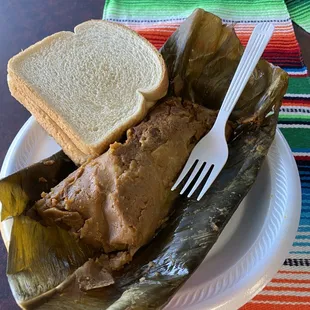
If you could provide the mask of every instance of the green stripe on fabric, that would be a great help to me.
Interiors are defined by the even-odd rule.
[[[202,8],[218,15],[225,19],[240,20],[263,19],[285,19],[289,18],[288,12],[283,0],[250,0],[237,0],[233,1],[221,0],[217,1],[211,0],[171,0],[164,2],[160,0],[107,0],[105,4],[103,19],[124,19],[128,20],[139,19],[150,19],[154,20],[158,19],[181,18],[186,18],[196,8]]]
[[[291,148],[308,148],[310,144],[310,129],[302,128],[280,128],[281,131],[285,137]]]
[[[310,122],[310,113],[309,115],[305,114],[300,115],[294,114],[293,113],[288,115],[286,114],[284,115],[280,113],[279,118],[280,121],[287,121],[285,120],[290,121],[298,121],[302,120],[307,121],[309,120]]]
[[[309,77],[297,78],[299,77],[293,78],[295,77],[290,77],[289,82],[287,93],[290,94],[310,94],[310,79]]]
[[[301,27],[308,32],[310,32],[310,1],[308,0],[285,0],[288,10],[292,20]]]

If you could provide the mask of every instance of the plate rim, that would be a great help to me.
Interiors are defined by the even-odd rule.
[[[286,180],[288,182],[287,187],[293,194],[287,196],[287,201],[286,206],[291,205],[285,210],[290,210],[292,218],[287,219],[285,215],[285,221],[281,222],[280,231],[277,235],[282,237],[280,241],[276,244],[277,248],[269,255],[268,264],[262,266],[260,272],[253,273],[242,279],[237,282],[235,287],[230,287],[220,294],[213,298],[200,300],[202,301],[186,308],[186,310],[196,310],[215,309],[220,310],[233,309],[237,309],[243,306],[259,293],[272,279],[277,273],[283,264],[284,259],[287,257],[294,241],[299,224],[301,209],[301,185],[297,166],[289,145],[279,129],[277,129],[275,139],[285,153],[279,153],[280,156],[287,156],[283,170],[286,174],[291,174]],[[251,286],[248,284],[243,288],[243,281],[252,282]],[[240,289],[235,293],[236,286]],[[261,235],[263,230],[262,228]]]
[[[189,310],[210,309],[235,309],[240,307],[253,298],[257,293],[261,291],[266,284],[271,280],[283,264],[283,257],[288,254],[290,246],[288,246],[288,243],[292,244],[298,227],[301,209],[301,186],[297,166],[290,148],[284,137],[278,128],[274,139],[280,144],[281,144],[290,167],[285,169],[290,170],[291,177],[287,179],[293,186],[287,187],[294,193],[291,196],[290,200],[295,199],[295,202],[290,204],[298,206],[293,214],[295,218],[287,225],[286,230],[289,229],[290,233],[289,238],[292,242],[287,242],[287,235],[284,241],[279,242],[279,246],[281,250],[282,255],[276,255],[279,257],[273,257],[273,263],[269,262],[266,274],[262,274],[259,279],[251,288],[244,289],[235,294],[233,299],[229,291],[233,288],[229,287],[219,294],[221,295],[226,293],[227,297],[223,298],[222,297],[220,302],[216,300],[218,296],[213,297],[206,299],[202,298],[199,302],[190,305],[185,308]],[[15,155],[19,145],[26,137],[31,128],[38,124],[32,115],[23,125],[13,140],[7,152],[2,165],[0,173],[0,179],[12,173],[13,167],[12,159]],[[9,239],[5,235],[2,225],[0,225],[2,237],[7,247]],[[208,305],[213,298],[214,300],[213,306],[211,308],[205,304],[208,299]],[[283,157],[283,153],[278,154]],[[296,231],[293,236],[292,231]],[[239,282],[244,280],[242,278]]]

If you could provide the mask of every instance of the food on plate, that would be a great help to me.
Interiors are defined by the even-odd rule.
[[[130,29],[115,23],[97,20],[90,20],[75,27],[74,32],[60,32],[46,38],[14,56],[8,63],[8,84],[12,95],[30,111],[41,125],[60,145],[68,156],[77,164],[81,164],[89,158],[98,156],[112,143],[120,138],[124,131],[142,120],[150,107],[167,93],[168,81],[165,64],[160,53],[146,40]]]
[[[231,116],[228,130],[229,140],[229,157],[227,163],[204,197],[199,201],[181,196],[175,197],[169,190],[192,148],[202,135],[210,129],[242,54],[243,49],[231,26],[223,25],[220,18],[197,8],[180,26],[160,50],[165,61],[170,82],[167,96],[156,103],[142,122],[127,131],[127,141],[120,140],[112,144],[107,152],[75,169],[71,160],[61,152],[44,161],[52,164],[37,163],[1,180],[0,185],[1,215],[2,221],[13,216],[8,255],[8,279],[16,301],[25,308],[53,309],[161,309],[197,268],[214,244],[255,181],[275,134],[277,121],[282,98],[287,88],[287,73],[263,60],[259,62]]]
[[[138,249],[152,238],[168,214],[172,199],[176,195],[170,191],[173,183],[186,161],[193,147],[199,139],[211,129],[217,113],[202,106],[185,101],[181,102],[181,98],[168,98],[156,106],[148,115],[147,119],[135,127],[128,130],[126,143],[114,142],[107,152],[85,164],[71,174],[36,203],[35,207],[44,223],[48,225],[58,225],[70,231],[88,245],[98,249],[103,249],[105,253],[123,250],[129,251],[130,255],[134,254]]]

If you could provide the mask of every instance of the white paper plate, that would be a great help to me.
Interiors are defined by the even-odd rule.
[[[301,194],[300,183],[295,161],[287,144],[279,130],[255,184],[226,227],[218,241],[199,268],[174,297],[165,309],[185,309],[189,310],[212,309],[237,309],[248,301],[254,296],[270,281],[282,264],[293,242],[297,229],[300,215],[301,203]],[[61,148],[46,133],[31,116],[18,133],[9,149],[3,164],[0,176],[3,177],[53,154]],[[11,222],[5,221],[3,225],[2,233],[5,243],[9,240]]]

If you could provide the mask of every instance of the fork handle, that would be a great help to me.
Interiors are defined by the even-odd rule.
[[[255,28],[252,33],[248,43],[245,49],[239,64],[224,99],[216,121],[221,123],[221,126],[226,123],[229,117],[248,81],[252,73],[271,37],[273,33],[274,27],[271,23],[259,23]]]

